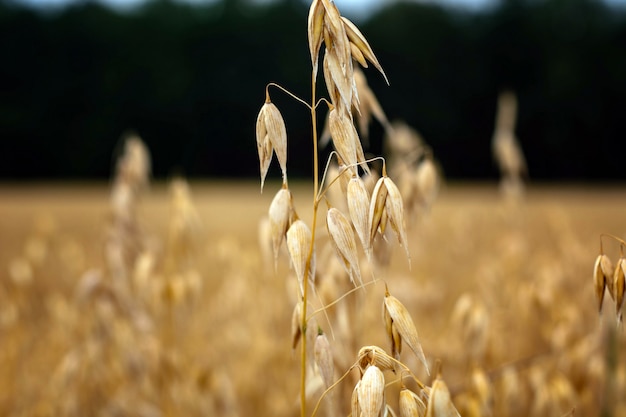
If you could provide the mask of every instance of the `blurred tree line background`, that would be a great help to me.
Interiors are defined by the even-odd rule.
[[[284,0],[257,6],[243,0],[224,0],[207,5],[190,5],[167,0],[153,0],[134,11],[116,12],[90,0],[53,12],[38,11],[4,0],[0,4],[0,179],[102,179],[110,176],[113,156],[129,128],[138,133],[152,151],[154,176],[165,177],[177,172],[192,177],[259,177],[254,129],[257,113],[263,102],[266,83],[274,81],[309,101],[310,60],[306,37],[307,4],[299,0]],[[626,106],[626,12],[595,0],[504,0],[485,10],[471,12],[418,3],[391,3],[364,20],[355,20],[372,46],[391,82],[389,88],[375,69],[364,70],[390,120],[401,119],[419,131],[431,147],[449,179],[493,179],[499,174],[490,152],[498,92],[507,87],[517,92],[519,103],[517,133],[528,161],[531,180],[626,180],[623,116]],[[283,113],[287,126],[290,176],[311,174],[310,116],[306,108],[274,89],[271,97]],[[371,133],[371,152],[381,153],[382,128],[374,122]],[[270,176],[279,177],[277,165],[271,165]]]

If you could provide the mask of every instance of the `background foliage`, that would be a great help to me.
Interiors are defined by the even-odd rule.
[[[287,0],[256,7],[242,0],[225,0],[209,6],[192,6],[165,0],[153,0],[134,12],[119,13],[89,1],[55,12],[36,11],[5,1],[0,3],[0,179],[94,179],[110,177],[113,154],[129,128],[139,133],[152,152],[155,175],[163,177],[177,171],[191,177],[258,177],[258,161],[254,141],[254,125],[267,81],[275,81],[307,100],[310,65],[304,27],[308,7],[300,1]],[[516,90],[519,100],[518,135],[528,160],[530,177],[539,180],[625,180],[622,112],[626,107],[626,13],[593,0],[508,0],[484,11],[472,13],[415,3],[393,3],[359,24],[392,82],[389,88],[375,71],[367,70],[368,79],[390,119],[402,119],[418,130],[432,147],[448,178],[479,179],[497,176],[490,148],[498,92],[505,87]],[[309,114],[303,106],[276,92],[272,98],[284,114],[290,139],[290,177],[310,174]],[[372,132],[371,152],[380,153],[382,130],[376,125]]]

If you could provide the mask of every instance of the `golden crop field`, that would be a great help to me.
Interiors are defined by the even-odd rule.
[[[270,245],[259,228],[279,184],[268,183],[262,195],[257,182],[183,182],[151,185],[144,190],[130,218],[116,224],[110,184],[53,184],[0,186],[0,416],[295,416],[299,412],[300,347],[292,348],[292,313],[297,297],[297,284],[287,256],[280,255],[275,272]],[[606,294],[600,319],[593,281],[593,270],[603,232],[626,238],[626,194],[622,187],[529,185],[522,200],[514,204],[504,201],[496,184],[449,184],[442,188],[430,212],[409,220],[408,239],[411,267],[398,243],[390,239],[389,263],[362,270],[365,285],[314,318],[328,337],[334,363],[334,380],[338,380],[356,361],[360,347],[374,345],[391,352],[381,312],[386,287],[410,312],[431,371],[430,377],[408,347],[400,353],[403,361],[424,383],[431,384],[436,369],[448,386],[455,406],[463,416],[626,416],[626,364],[623,328],[616,326],[615,304]],[[353,287],[327,246],[326,233],[318,234],[315,305],[327,304]],[[354,369],[323,398],[317,415],[350,415],[350,397],[360,374]],[[290,184],[301,218],[310,223],[312,190],[306,185]],[[391,371],[386,371],[388,404],[397,411],[399,384]],[[322,392],[315,365],[310,365],[310,413]],[[615,265],[620,255],[620,246],[614,239],[603,238],[603,250]]]

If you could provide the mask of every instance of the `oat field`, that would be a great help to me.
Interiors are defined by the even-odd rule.
[[[110,184],[49,184],[0,187],[0,416],[295,416],[299,409],[299,354],[292,346],[292,316],[297,290],[286,256],[274,268],[270,245],[259,229],[278,184],[267,184],[262,195],[257,182],[152,183],[137,202],[133,230],[113,231]],[[388,264],[377,271],[378,281],[352,293],[315,319],[326,329],[333,355],[335,381],[351,368],[362,345],[390,349],[380,310],[386,282],[412,315],[427,360],[446,382],[454,403],[462,416],[626,416],[626,361],[623,329],[616,326],[615,305],[606,294],[600,318],[593,286],[593,266],[600,249],[600,233],[626,237],[626,192],[618,186],[531,185],[517,205],[503,200],[496,184],[447,184],[430,211],[411,221],[408,233],[411,268],[398,244],[391,240]],[[317,262],[317,302],[327,304],[352,286],[331,252],[320,249]],[[350,395],[359,376],[354,369],[322,399],[317,415],[350,415]],[[431,380],[407,349],[402,358],[425,383]],[[620,255],[619,244],[605,238],[602,249],[615,263]],[[290,184],[296,200],[306,202],[311,192],[306,184]],[[116,250],[114,234],[125,233],[124,250]],[[310,393],[312,410],[322,390]],[[387,402],[397,410],[397,399],[388,393]],[[308,218],[307,204],[299,205],[300,215]]]

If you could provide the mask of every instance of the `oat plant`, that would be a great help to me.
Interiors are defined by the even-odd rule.
[[[332,0],[312,0],[307,21],[308,44],[311,60],[311,96],[308,102],[296,96],[280,85],[271,82],[265,88],[265,102],[259,112],[256,123],[256,136],[262,192],[270,164],[275,154],[282,173],[282,185],[269,206],[269,234],[276,267],[280,248],[285,244],[297,282],[298,298],[292,316],[292,344],[295,349],[300,342],[300,410],[302,417],[307,414],[308,385],[307,373],[314,369],[318,371],[326,389],[321,397],[325,396],[354,369],[359,369],[359,380],[352,394],[352,416],[381,416],[393,411],[385,400],[386,386],[396,383],[403,387],[405,378],[414,379],[422,395],[404,393],[403,408],[412,409],[414,401],[434,404],[424,408],[430,416],[456,415],[443,410],[453,409],[447,392],[437,380],[431,389],[417,379],[400,360],[402,345],[407,345],[428,371],[428,364],[418,338],[417,330],[405,306],[385,288],[383,303],[383,321],[391,347],[391,356],[379,347],[362,348],[354,363],[342,378],[334,383],[334,362],[328,337],[318,324],[317,315],[322,312],[330,326],[327,309],[357,291],[366,291],[366,286],[380,282],[373,271],[371,280],[361,272],[359,242],[367,259],[371,260],[377,241],[384,240],[392,233],[404,250],[410,263],[402,195],[393,180],[388,176],[385,159],[377,157],[366,159],[360,136],[372,115],[388,127],[385,114],[362,78],[357,63],[366,68],[372,64],[388,83],[386,75],[367,40],[356,26],[341,14]],[[312,218],[309,224],[299,217],[288,183],[287,166],[287,131],[281,112],[271,100],[270,91],[277,91],[288,95],[305,106],[310,111],[312,134],[313,183]],[[354,287],[329,304],[316,310],[312,307],[316,290],[316,240],[321,203],[325,203],[327,237]],[[326,130],[334,148],[324,166],[318,158],[321,136],[318,132],[318,112],[326,111]],[[372,189],[368,190],[365,180],[373,172],[369,164],[374,160],[382,160],[382,170]],[[343,205],[335,208],[328,199],[329,190],[337,184],[341,185]],[[318,70],[321,63],[327,97],[318,97]],[[391,370],[396,375],[391,383],[384,378],[383,370]],[[313,412],[319,410],[320,398]]]

